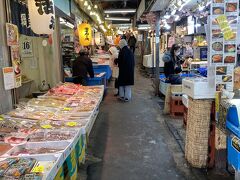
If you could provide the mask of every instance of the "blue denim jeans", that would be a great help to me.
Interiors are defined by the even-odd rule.
[[[120,86],[119,89],[119,96],[126,99],[130,100],[131,98],[131,86]]]

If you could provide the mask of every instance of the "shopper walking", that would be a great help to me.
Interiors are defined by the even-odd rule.
[[[120,50],[119,54],[118,59],[116,59],[115,63],[118,64],[119,70],[118,85],[119,83],[119,92],[120,100],[127,102],[130,100],[131,100],[131,86],[135,85],[134,84],[134,69],[135,63],[134,56],[132,52],[128,47],[127,45],[127,41],[125,39],[121,39],[119,43]]]
[[[135,51],[136,43],[137,41],[133,33],[131,31],[131,34],[128,40],[128,44],[134,55]]]
[[[181,64],[185,63],[184,62],[180,56],[180,46],[176,45],[178,44],[173,44],[170,50],[170,52],[168,51],[164,54],[163,58],[164,66],[164,73],[166,77],[166,82],[168,82],[172,84],[180,84],[182,83],[182,79],[180,75],[180,74],[182,71]]]
[[[80,50],[79,55],[76,59],[76,60],[73,61],[72,68],[74,80],[75,85],[76,84],[87,85],[87,81],[88,75],[92,78],[94,78],[94,72],[92,62],[90,58],[87,56],[89,55],[88,50],[84,48]]]

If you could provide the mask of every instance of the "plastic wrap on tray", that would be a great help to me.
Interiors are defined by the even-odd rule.
[[[11,165],[9,167],[4,173],[4,177],[15,178],[19,178],[23,175],[29,173],[32,169],[36,162],[36,160],[32,158],[20,158],[20,160],[15,163],[14,163]]]
[[[0,176],[3,176],[6,170],[13,164],[18,162],[19,160],[19,158],[6,158],[8,159],[0,160]]]
[[[48,154],[60,152],[60,151],[64,150],[64,148],[44,147],[34,148],[30,148],[22,146],[16,146],[15,148],[14,146],[12,153],[11,151],[10,156],[28,155],[44,154]]]
[[[30,140],[28,141],[33,142],[51,141],[60,141],[73,139],[74,137],[77,133],[77,131],[40,131],[35,133],[30,136]]]
[[[4,143],[0,143],[0,156],[1,156],[10,150],[12,147],[10,144]]]
[[[1,120],[0,123],[0,132],[4,133],[17,132],[19,128],[19,124],[12,120],[8,119],[3,119],[5,120]]]
[[[26,143],[28,139],[28,136],[26,134],[22,133],[10,133],[9,135],[4,138],[4,142],[12,145],[16,145]]]
[[[42,106],[56,108],[63,107],[65,102],[65,101],[55,99],[47,98],[35,98],[31,99],[28,103],[28,105],[33,106]]]

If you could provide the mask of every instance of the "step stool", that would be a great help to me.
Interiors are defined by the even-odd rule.
[[[170,104],[170,114],[172,117],[183,116],[184,112],[184,106],[182,102],[182,94],[178,93],[172,93]]]

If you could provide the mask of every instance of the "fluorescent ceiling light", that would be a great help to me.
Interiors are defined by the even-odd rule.
[[[149,30],[151,28],[149,27],[138,27],[138,30]]]
[[[184,6],[188,4],[191,0],[188,0],[182,4],[179,10],[180,12],[182,10]]]
[[[60,22],[61,25],[64,25],[72,29],[74,28],[74,25],[68,22]]]
[[[126,13],[135,13],[136,11],[136,9],[108,9],[110,10],[105,10],[104,13],[111,14]]]
[[[104,19],[112,21],[130,21],[130,18],[125,18],[111,17],[107,17]]]
[[[150,28],[150,25],[148,24],[140,24],[139,23],[138,28],[142,28],[145,27]]]

